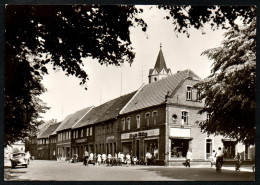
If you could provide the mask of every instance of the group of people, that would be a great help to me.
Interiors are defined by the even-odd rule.
[[[128,166],[132,165],[130,164],[136,165],[138,161],[137,156],[132,156],[128,153],[125,154],[120,152],[117,154],[116,152],[114,155],[108,154],[107,156],[104,152],[103,154],[90,153],[87,151],[84,152],[83,160],[83,164],[86,166],[90,164],[97,165],[95,164],[99,165],[118,166],[122,166],[122,164],[126,164]]]
[[[145,159],[141,158],[142,159],[138,160],[137,156],[129,154],[131,153],[127,153],[125,154],[120,152],[113,155],[109,154],[107,156],[104,152],[103,154],[97,153],[99,154],[94,153],[90,153],[87,151],[84,152],[83,160],[83,164],[86,166],[90,164],[97,165],[117,166],[122,166],[123,164],[127,164],[125,165],[128,166],[139,164],[147,165],[154,164],[154,156],[150,154],[152,153],[147,152],[145,156]]]
[[[216,167],[219,162],[221,167],[223,164],[224,152],[220,146],[217,151],[216,153],[215,150],[213,150],[211,158],[211,168],[214,165],[216,165]],[[236,163],[235,165],[235,169],[236,171],[240,171],[240,167],[242,163],[242,161],[241,156],[239,152],[237,152],[237,155],[236,153],[234,160],[235,158]]]

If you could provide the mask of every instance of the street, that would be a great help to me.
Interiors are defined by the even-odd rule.
[[[254,181],[255,177],[255,173],[248,167],[242,167],[240,172],[236,172],[233,166],[226,167],[224,166],[221,173],[216,173],[215,168],[211,168],[207,166],[192,166],[188,168],[180,166],[173,166],[169,167],[159,166],[115,166],[111,167],[105,166],[95,166],[91,165],[87,166],[83,166],[82,163],[58,163],[57,161],[39,160],[33,160],[27,168],[21,167],[17,167],[14,169],[5,170],[5,178],[9,181]]]

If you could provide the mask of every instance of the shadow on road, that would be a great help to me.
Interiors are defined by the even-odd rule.
[[[160,176],[161,176],[169,178],[176,180],[198,181],[255,181],[255,173],[253,172],[239,172],[228,170],[222,169],[221,173],[216,173],[215,169],[213,168],[170,168],[166,167],[164,168],[160,167],[156,168],[156,167],[151,168],[147,167],[148,168],[141,168],[138,170],[143,170],[153,172]]]

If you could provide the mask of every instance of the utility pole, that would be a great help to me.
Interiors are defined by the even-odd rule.
[[[121,73],[121,84],[120,93],[120,97],[122,94],[122,71]]]

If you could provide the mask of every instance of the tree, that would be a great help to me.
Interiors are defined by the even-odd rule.
[[[17,139],[23,138],[28,135],[29,131],[34,129],[36,125],[40,124],[39,117],[39,113],[43,112],[47,109],[46,105],[37,97],[46,90],[41,83],[43,75],[48,74],[46,65],[51,64],[54,70],[62,69],[68,75],[73,75],[81,80],[80,84],[87,86],[88,75],[83,69],[82,57],[91,57],[98,60],[102,64],[119,66],[126,61],[131,64],[135,55],[132,50],[130,37],[129,28],[135,26],[140,26],[144,32],[147,26],[143,20],[138,17],[138,13],[142,13],[142,9],[138,9],[134,6],[126,6],[122,5],[110,6],[93,5],[89,6],[81,5],[65,5],[61,6],[49,5],[7,5],[6,10],[5,33],[5,83],[4,88],[5,132],[4,130],[5,145],[13,143]]]
[[[250,24],[236,29],[231,29],[224,35],[225,39],[220,47],[207,50],[201,54],[206,56],[210,59],[214,61],[212,66],[211,75],[201,83],[197,84],[198,88],[202,89],[202,98],[205,98],[205,103],[204,108],[199,112],[209,114],[209,119],[206,121],[201,123],[201,129],[209,134],[220,134],[241,141],[246,144],[255,144],[255,129],[256,91],[256,18],[254,18]]]
[[[245,24],[251,23],[256,15],[256,6],[216,6],[218,5],[210,6],[196,6],[184,5],[180,6],[164,5],[160,5],[159,8],[168,11],[169,15],[164,18],[171,20],[173,24],[175,31],[181,33],[186,34],[189,38],[189,29],[192,27],[202,30],[202,33],[205,33],[203,29],[206,24],[210,24],[211,28],[214,30],[219,28],[223,29],[227,29],[232,28],[238,29],[236,22],[239,18]]]

